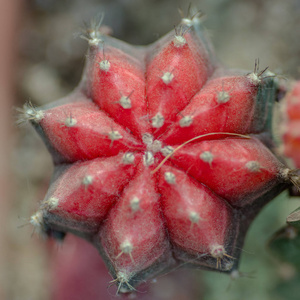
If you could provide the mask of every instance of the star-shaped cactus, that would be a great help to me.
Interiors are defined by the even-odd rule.
[[[49,190],[38,211],[30,220],[41,233],[62,237],[64,233],[71,232],[88,240],[96,246],[107,265],[120,292],[133,291],[141,282],[182,265],[226,272],[237,270],[240,253],[247,228],[262,206],[290,185],[285,167],[273,152],[273,143],[271,131],[272,108],[277,96],[276,80],[270,71],[259,71],[257,62],[253,73],[226,69],[218,62],[202,27],[201,20],[196,16],[189,18],[183,18],[180,25],[172,32],[148,47],[132,46],[103,34],[97,25],[85,34],[90,46],[82,81],[72,94],[46,107],[38,108],[27,106],[24,111],[44,140],[53,156],[55,171]]]

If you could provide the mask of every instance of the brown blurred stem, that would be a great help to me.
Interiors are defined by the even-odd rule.
[[[17,0],[0,0],[0,35],[1,39],[0,48],[0,246],[0,299],[7,299],[4,289],[6,280],[5,269],[5,264],[7,264],[8,250],[8,240],[7,236],[8,220],[8,214],[10,207],[12,196],[12,180],[11,176],[10,155],[12,147],[12,138],[13,134],[11,113],[14,100],[15,80],[15,72],[17,48],[18,48],[17,35],[21,9],[21,5],[23,1]]]

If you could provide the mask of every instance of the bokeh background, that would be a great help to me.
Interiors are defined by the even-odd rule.
[[[28,225],[30,216],[38,208],[38,202],[43,199],[53,169],[50,157],[40,139],[29,126],[20,128],[14,126],[14,107],[21,107],[25,101],[30,100],[39,106],[66,95],[79,82],[88,45],[77,36],[86,22],[99,13],[105,12],[104,24],[112,28],[114,36],[134,44],[149,44],[172,29],[180,21],[179,8],[186,12],[189,4],[185,1],[159,0],[29,0],[0,0],[1,5],[0,16],[0,176],[0,299],[23,300],[114,299],[114,288],[107,288],[110,278],[96,252],[86,244],[69,237],[64,245],[57,245],[50,241],[43,241],[32,234],[32,228]],[[234,280],[225,275],[197,270],[180,270],[148,284],[136,295],[134,299],[197,299],[220,300],[249,299],[264,300],[299,299],[300,291],[299,275],[293,265],[281,262],[272,256],[265,244],[275,231],[284,226],[287,214],[300,205],[298,198],[289,199],[288,193],[284,193],[266,206],[254,223],[247,236],[240,267],[243,277]],[[190,2],[205,12],[206,16],[205,24],[220,59],[229,67],[253,70],[255,58],[260,58],[261,69],[269,65],[270,70],[287,78],[300,78],[300,0],[200,0]]]

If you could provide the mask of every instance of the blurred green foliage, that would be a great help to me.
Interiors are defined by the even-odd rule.
[[[274,240],[274,231],[286,224],[286,217],[295,207],[299,206],[299,199],[290,200],[287,192],[284,192],[266,206],[254,221],[248,233],[242,254],[240,268],[240,277],[233,280],[230,276],[213,272],[203,272],[203,279],[207,288],[205,292],[204,300],[254,300],[289,300],[300,299],[300,275],[298,272],[300,265],[300,235],[293,240],[289,240],[290,247],[285,245],[286,237],[280,235],[280,240]],[[273,237],[271,241],[268,244],[269,237]]]

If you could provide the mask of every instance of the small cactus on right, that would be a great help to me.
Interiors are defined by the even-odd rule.
[[[285,91],[285,96],[281,101],[282,104],[279,119],[281,138],[281,145],[279,149],[282,155],[287,158],[287,162],[293,169],[288,168],[284,170],[283,176],[290,179],[294,186],[290,187],[290,196],[300,196],[300,81],[293,81],[292,83],[284,85],[283,88]],[[297,209],[290,213],[286,219],[286,225],[275,233],[270,240],[268,244],[270,251],[280,260],[291,265],[298,273],[300,270],[300,261],[299,257],[300,249],[300,206]],[[298,274],[291,284],[298,286],[298,283],[300,278]]]
[[[295,168],[300,168],[300,81],[295,81],[297,82],[293,82],[290,90],[287,94],[284,100],[284,105],[285,107],[283,112],[284,120],[282,125],[283,135],[282,140],[283,138],[283,153],[286,157],[290,158]]]

